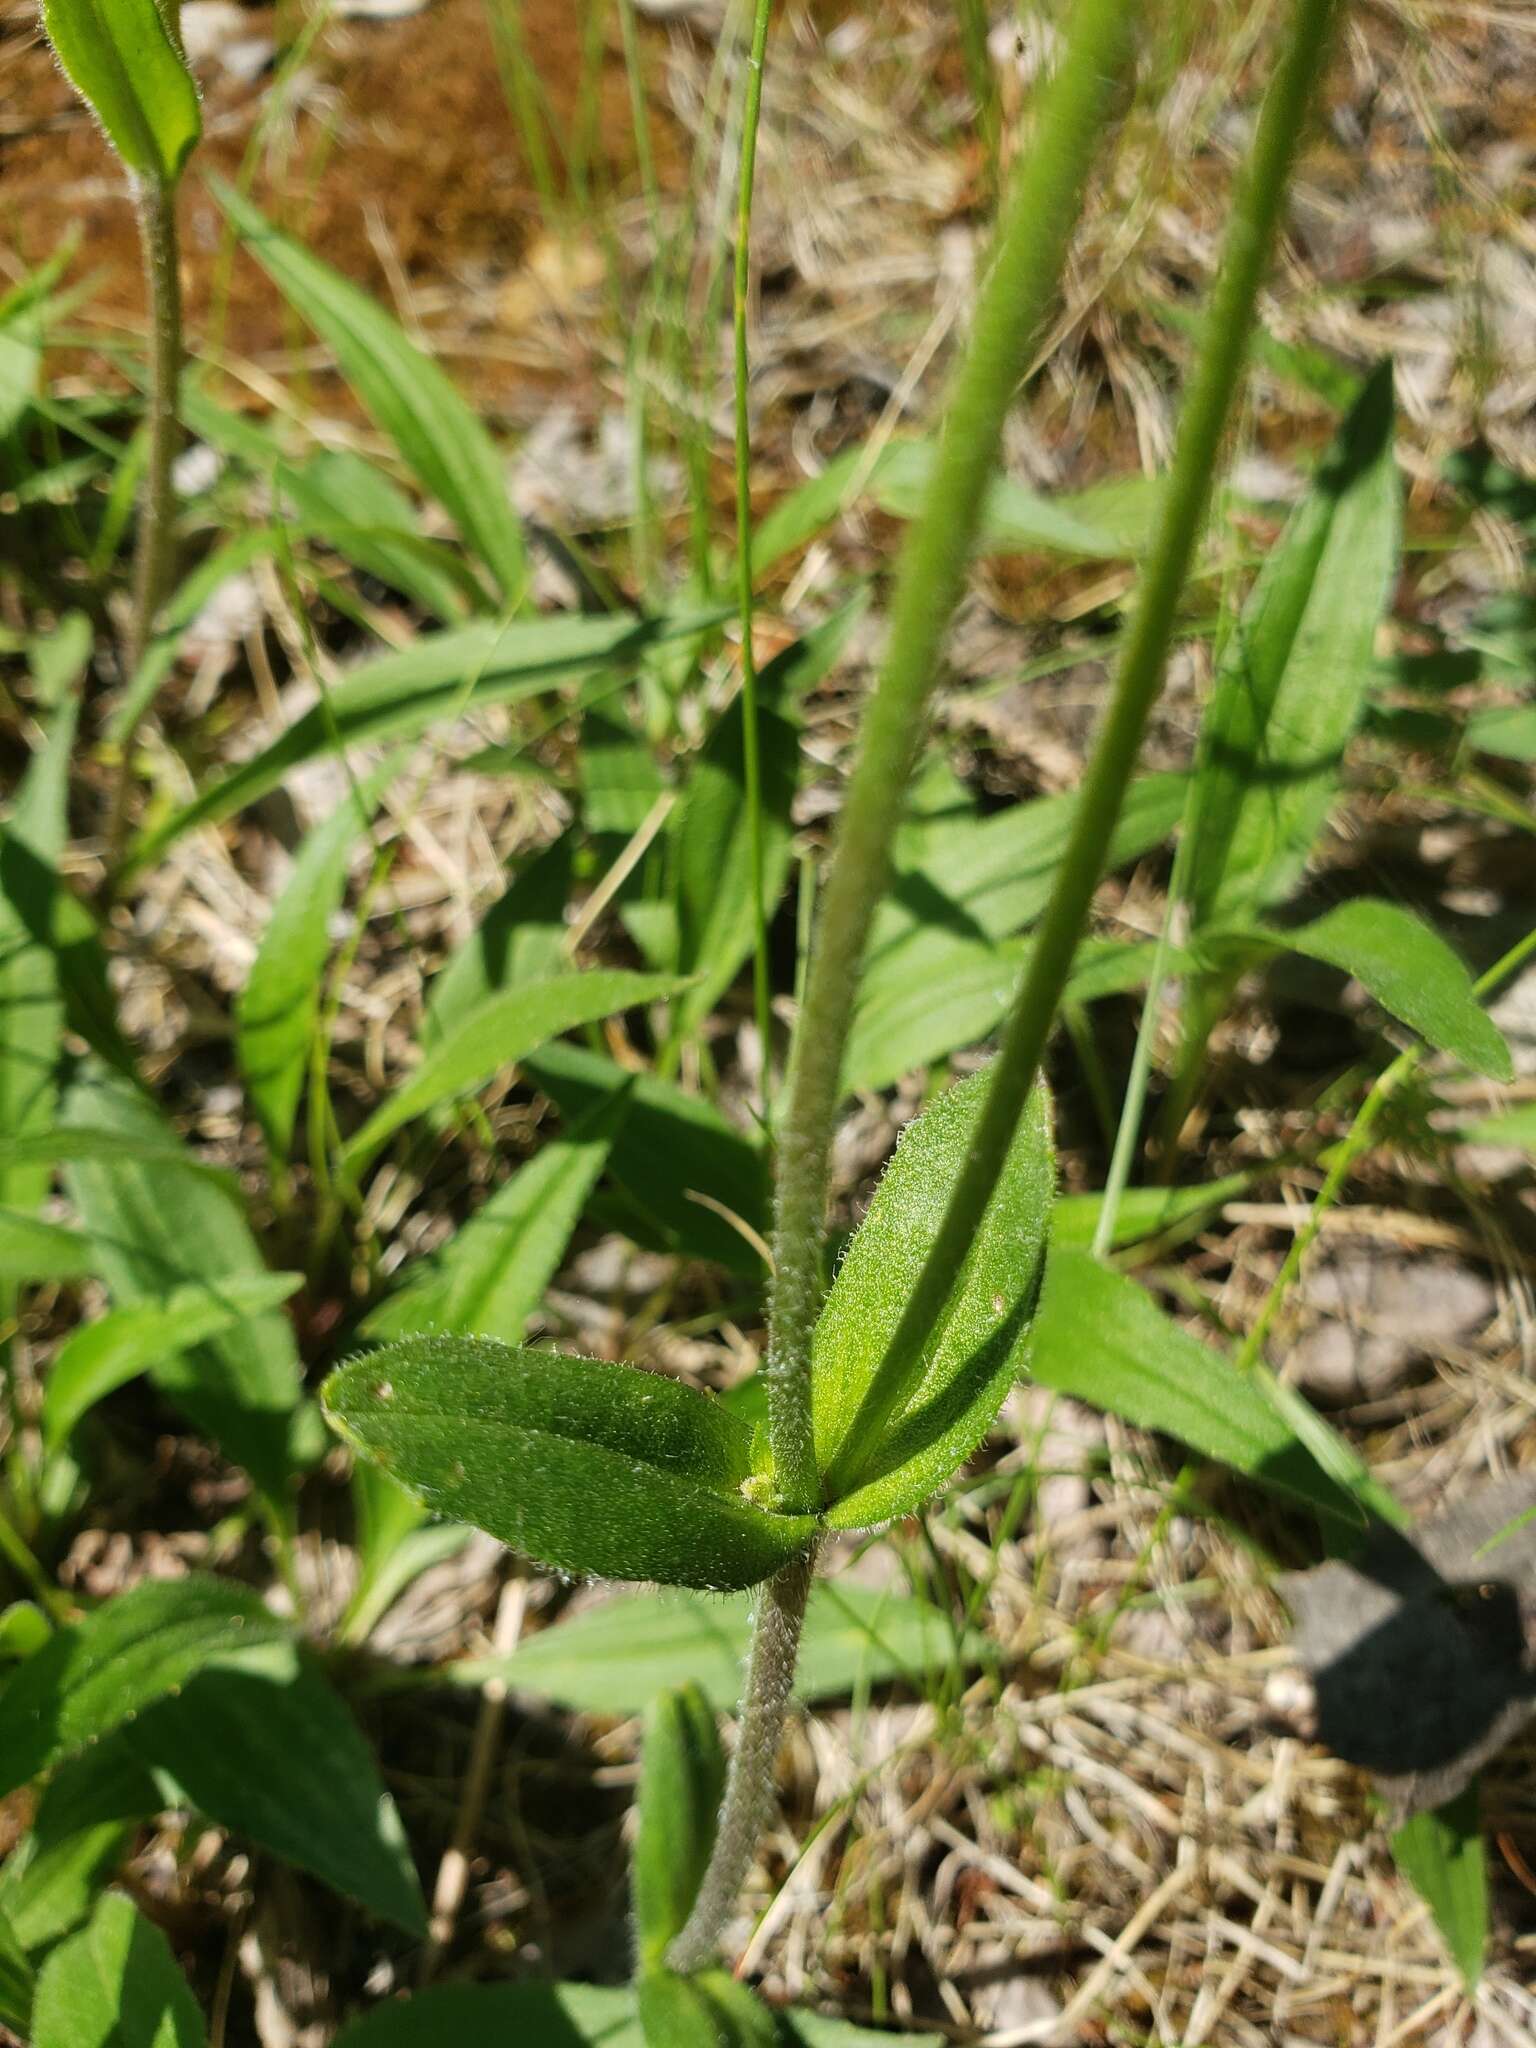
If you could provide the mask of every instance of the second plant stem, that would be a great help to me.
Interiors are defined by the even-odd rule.
[[[1262,111],[1250,159],[1235,200],[1221,268],[1212,292],[1195,369],[1181,415],[1159,526],[1106,711],[1078,797],[1072,829],[995,1065],[987,1102],[929,1255],[827,1479],[833,1498],[855,1483],[860,1461],[907,1396],[990,1201],[1023,1106],[1040,1070],[1051,1028],[1083,931],[1150,712],[1161,689],[1180,598],[1206,518],[1217,461],[1242,378],[1260,288],[1268,269],[1294,157],[1327,52],[1337,0],[1297,0],[1289,36]]]
[[[840,1100],[843,1059],[868,929],[887,882],[890,845],[921,740],[947,626],[961,594],[1013,393],[1056,292],[1094,158],[1129,51],[1138,9],[1123,0],[1077,0],[1066,34],[1066,55],[1041,107],[1037,135],[1004,212],[968,347],[955,379],[928,497],[899,560],[886,661],[863,724],[860,752],[845,799],[795,1036],[787,1112],[780,1132],[768,1357],[769,1428],[777,1486],[785,1506],[814,1510],[821,1502],[810,1406],[810,1348],[823,1290],[822,1253],[830,1152]],[[771,1801],[773,1764],[793,1678],[814,1550],[781,1571],[761,1592],[753,1629],[738,1742],[712,1855],[690,1919],[667,1955],[673,1969],[694,1970],[711,1956],[749,1868]],[[750,564],[740,586],[750,596]]]
[[[751,529],[751,432],[749,398],[750,233],[758,133],[760,129],[764,66],[774,0],[756,0],[748,61],[739,168],[733,286],[734,409],[737,534],[737,588],[741,641],[743,773],[749,836],[749,870],[753,920],[754,1015],[760,1043],[763,1109],[766,1116],[771,1094],[771,1015],[767,918],[764,896],[764,856],[757,668],[753,644],[754,586]]]
[[[1068,25],[1065,56],[1042,106],[1037,133],[1004,211],[970,339],[952,388],[923,511],[909,532],[898,566],[884,667],[867,711],[826,883],[791,1065],[789,1100],[779,1144],[767,1377],[769,1428],[777,1481],[785,1507],[803,1511],[820,1506],[821,1489],[812,1440],[809,1377],[811,1339],[823,1297],[822,1249],[831,1144],[841,1097],[844,1053],[869,927],[888,880],[890,848],[939,672],[943,639],[964,587],[1010,403],[1057,288],[1094,157],[1128,53],[1138,9],[1122,0],[1079,0]]]

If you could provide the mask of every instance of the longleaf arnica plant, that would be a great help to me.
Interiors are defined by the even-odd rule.
[[[758,1589],[735,1747],[715,1818],[719,1765],[712,1718],[696,1698],[682,1697],[652,1718],[637,1878],[640,2013],[650,2048],[748,2037],[739,1988],[709,1971],[769,1812],[776,1754],[818,1549],[828,1532],[866,1530],[919,1511],[978,1445],[1024,1362],[1042,1279],[1055,1183],[1050,1101],[1038,1078],[1041,1058],[1164,669],[1177,603],[1202,526],[1298,141],[1328,44],[1332,0],[1298,0],[1240,191],[1138,605],[1050,903],[995,1065],[938,1097],[905,1135],[829,1291],[823,1273],[829,1150],[844,1091],[843,1058],[871,919],[885,889],[893,837],[1014,391],[1050,311],[1086,187],[1135,51],[1139,9],[1120,0],[1077,0],[1064,30],[1061,60],[1003,212],[968,346],[951,391],[926,500],[899,561],[886,662],[869,706],[823,892],[779,1132],[767,1364],[767,1428],[755,1432],[711,1397],[644,1370],[457,1336],[418,1336],[357,1357],[326,1383],[325,1409],[350,1443],[436,1512],[474,1522],[541,1563],[565,1571],[712,1589]]]
[[[1059,0],[1017,125],[981,0],[930,11],[962,36],[997,225],[934,435],[873,434],[774,502],[752,373],[755,174],[772,177],[780,81],[773,0],[729,9],[699,80],[692,165],[648,133],[654,25],[634,0],[580,0],[575,123],[562,138],[540,79],[532,0],[491,8],[506,93],[556,242],[529,249],[529,282],[573,323],[588,250],[613,271],[591,310],[629,415],[626,506],[568,534],[524,527],[502,443],[417,336],[257,201],[271,98],[238,181],[206,180],[228,236],[303,325],[338,404],[325,423],[263,363],[262,410],[207,341],[184,391],[175,203],[201,119],[171,0],[41,0],[46,35],[129,176],[149,279],[149,361],[114,353],[110,396],[41,373],[68,249],[0,295],[0,529],[36,516],[0,591],[0,744],[18,770],[0,822],[0,1570],[0,1792],[27,1820],[0,1864],[0,2030],[40,2048],[199,2048],[240,2034],[236,1965],[265,1991],[286,1899],[314,1921],[310,1884],[354,1901],[333,1950],[338,2048],[424,2048],[461,2039],[657,2048],[814,2048],[890,2037],[769,2007],[721,1958],[769,1825],[788,1705],[930,1666],[935,1626],[963,1668],[1044,1456],[956,1485],[1021,1377],[1164,1437],[1272,1495],[1333,1560],[1322,1583],[1287,1582],[1317,1700],[1349,1604],[1451,1647],[1457,1752],[1386,1776],[1401,1866],[1429,1903],[1468,1985],[1482,1965],[1489,1901],[1471,1779],[1536,1696],[1518,1602],[1445,1599],[1414,1538],[1459,1578],[1529,1562],[1530,1479],[1427,1530],[1266,1355],[1305,1257],[1360,1158],[1439,1076],[1513,1078],[1485,998],[1536,952],[1535,934],[1473,972],[1405,901],[1317,901],[1317,846],[1398,707],[1382,692],[1434,667],[1448,781],[1399,800],[1530,830],[1509,785],[1459,776],[1474,745],[1536,759],[1528,704],[1461,707],[1468,672],[1524,690],[1532,622],[1514,596],[1475,645],[1384,659],[1384,630],[1441,631],[1406,570],[1392,365],[1323,364],[1271,334],[1266,350],[1327,388],[1244,602],[1224,598],[1265,505],[1206,534],[1262,293],[1344,0],[1281,0],[1233,57],[1222,10]],[[1053,344],[1113,312],[1082,214],[1151,234],[1124,165],[1171,154],[1147,108],[1206,38],[1263,94],[1210,278],[1148,298],[1195,336],[1166,472],[1046,495],[998,473],[1009,412]],[[632,1873],[632,1982],[562,1983],[535,1850],[482,1983],[455,1981],[471,1857],[499,1821],[495,1745],[509,1686],[584,1712],[645,1718]],[[927,729],[974,553],[1093,562],[1094,637],[1041,647],[1029,673],[1114,661],[1079,787],[983,807]],[[1335,1023],[1369,1048],[1323,1098],[1359,1105],[1345,1136],[1262,1080],[1264,1132],[1192,1186],[1174,1180],[1238,991],[1294,956],[1355,986]],[[1317,1194],[1231,1350],[1183,1327],[1132,1269],[1281,1171]],[[627,1328],[766,1329],[762,1368],[720,1398],[668,1373],[528,1342],[601,1290],[577,1233],[592,1228],[664,1258],[666,1280]],[[523,1629],[530,1581],[507,1572],[486,1658],[449,1646],[408,1670],[382,1634],[405,1590],[469,1545],[474,1526],[553,1573],[658,1586]],[[208,2030],[145,1887],[113,1888],[168,1810],[228,1833],[248,1868],[298,1871],[273,1906],[221,1854],[153,1859],[200,1886],[229,1961]],[[951,1608],[832,1575],[844,1554],[945,1495],[993,1537],[987,1565]],[[885,643],[824,865],[804,838],[815,692],[888,588]],[[846,1105],[918,1072],[939,1076],[846,1242],[831,1243],[834,1144]],[[478,1692],[454,1800],[428,1798],[387,1721],[403,1812],[348,1699],[380,1721],[427,1686]],[[1177,635],[1198,642],[1220,583],[1219,627],[1192,760],[1133,778]],[[826,597],[824,533],[856,494],[906,526],[893,573]],[[171,686],[217,593],[248,574],[276,629],[240,628],[220,690]],[[1160,936],[1089,928],[1100,882],[1176,839]],[[642,209],[600,220],[608,57],[622,59]],[[814,540],[795,585],[817,620],[760,664],[762,583]],[[178,403],[220,467],[173,547]],[[1147,995],[1119,1112],[1092,1002]],[[1090,1097],[1112,1156],[1105,1191],[1059,1196],[1056,1152],[1090,1162],[1073,1105]],[[715,533],[713,455],[728,317],[735,531]],[[674,498],[646,451],[672,435],[690,516],[688,579],[666,586]],[[1464,470],[1506,527],[1536,531],[1536,499],[1489,458]],[[495,899],[427,961],[488,875],[444,866],[448,809],[483,853]],[[168,1496],[206,1568],[161,1578],[145,1554]],[[1059,1124],[1045,1057],[1062,1020],[1083,1063]],[[1169,1042],[1154,1186],[1135,1184],[1161,1043]],[[95,649],[138,503],[122,644]],[[108,745],[119,748],[108,829],[75,843]],[[277,96],[325,32],[321,6],[278,63]],[[318,1563],[345,1489],[349,1579]],[[1061,2025],[1100,2025],[1097,1966]],[[1481,1131],[1532,1146],[1528,1102]],[[87,1544],[111,1533],[102,1592]]]

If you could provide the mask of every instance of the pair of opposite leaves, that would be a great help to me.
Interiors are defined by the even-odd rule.
[[[415,1337],[355,1359],[330,1376],[322,1398],[338,1430],[436,1513],[476,1524],[521,1553],[562,1571],[726,1591],[758,1583],[805,1549],[819,1526],[850,1530],[879,1525],[918,1508],[978,1446],[1019,1369],[1043,1269],[1055,1177],[1049,1097],[1041,1086],[1031,1095],[985,1218],[911,1389],[875,1439],[849,1460],[843,1450],[932,1243],[986,1102],[990,1078],[986,1071],[944,1093],[904,1134],[864,1221],[852,1239],[816,1328],[811,1360],[817,1470],[849,1469],[853,1477],[820,1516],[774,1512],[767,1444],[726,1403],[659,1373],[472,1337]]]

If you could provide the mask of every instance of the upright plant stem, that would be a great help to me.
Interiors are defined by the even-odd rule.
[[[179,440],[178,392],[182,358],[182,325],[175,187],[151,176],[134,178],[149,309],[148,445],[140,504],[129,629],[125,650],[126,681],[131,684],[145,656],[170,577],[173,553],[174,489],[172,471]],[[109,837],[114,857],[121,845],[132,773],[131,763],[137,720],[122,738],[122,754],[113,795]]]
[[[766,1116],[770,1099],[771,1019],[767,916],[764,898],[764,855],[757,669],[753,645],[754,598],[753,593],[749,379],[750,230],[765,58],[774,0],[756,0],[749,53],[739,167],[733,295],[735,458],[738,599],[741,639],[744,792],[748,815],[750,888],[752,893],[754,1014],[760,1043],[763,1109]]]
[[[721,1931],[741,1889],[770,1812],[774,1789],[774,1767],[792,1688],[802,1627],[815,1566],[814,1547],[782,1568],[759,1592],[744,1685],[743,1703],[721,1818],[693,1912],[667,1953],[668,1967],[684,1975],[710,1962]]]
[[[786,1504],[812,1510],[820,1503],[810,1408],[809,1349],[822,1291],[821,1254],[830,1150],[840,1096],[843,1055],[868,927],[887,882],[890,844],[921,737],[943,636],[959,598],[1013,391],[1055,292],[1096,150],[1140,10],[1128,0],[1076,0],[1063,63],[1042,107],[1037,138],[1005,213],[968,348],[951,395],[928,500],[899,560],[887,658],[864,722],[861,750],[845,802],[795,1036],[788,1110],[780,1143],[768,1368],[770,1434],[778,1489]],[[814,1546],[765,1585],[755,1612],[739,1735],[711,1860],[689,1921],[667,1954],[670,1967],[687,1972],[709,1960],[739,1891],[772,1801],[773,1773],[815,1561]]]
[[[1204,525],[1220,448],[1240,385],[1260,287],[1268,268],[1295,154],[1328,49],[1337,0],[1296,0],[1280,63],[1264,105],[1250,159],[1238,194],[1180,426],[1157,535],[1106,712],[1084,780],[1067,849],[993,1071],[989,1099],[927,1260],[827,1480],[831,1498],[849,1488],[868,1449],[907,1394],[983,1217],[1041,1062],[1153,704],[1161,688],[1180,595]]]
[[[1006,412],[1055,292],[1090,170],[1140,9],[1126,0],[1077,0],[1067,31],[1066,54],[1042,107],[1037,135],[1003,213],[991,267],[977,306],[971,340],[953,385],[924,511],[908,533],[898,567],[885,664],[865,717],[860,751],[844,804],[795,1040],[788,1105],[779,1150],[768,1368],[769,1428],[778,1486],[786,1506],[804,1510],[819,1504],[809,1394],[810,1342],[823,1297],[821,1247],[827,1195],[830,1144],[841,1093],[843,1056],[870,922],[888,881],[890,845],[921,739],[945,631],[961,594],[996,459]]]

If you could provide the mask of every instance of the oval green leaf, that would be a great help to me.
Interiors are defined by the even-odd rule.
[[[681,1382],[642,1370],[481,1339],[442,1337],[410,1339],[353,1361],[332,1375],[323,1390],[326,1410],[341,1434],[439,1514],[476,1524],[514,1549],[560,1571],[721,1590],[758,1583],[803,1549],[815,1532],[812,1518],[775,1515],[755,1506],[742,1489],[751,1476],[751,1434],[720,1403]]]
[[[355,1177],[396,1130],[440,1104],[476,1088],[541,1045],[571,1029],[633,1007],[665,1000],[685,984],[676,978],[646,975],[624,970],[601,970],[557,975],[486,999],[430,1047],[409,1077],[348,1142],[341,1153],[345,1169]]]
[[[427,1915],[398,1809],[384,1787],[373,1753],[336,1691],[292,1640],[241,1651],[163,1695],[125,1730],[128,1746],[154,1778],[164,1806],[188,1807],[358,1900],[378,1917],[418,1937],[425,1932]]]

